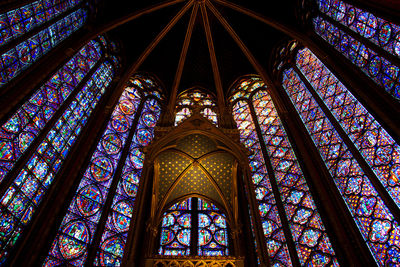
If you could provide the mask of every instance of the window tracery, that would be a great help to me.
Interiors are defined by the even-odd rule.
[[[215,98],[210,94],[206,93],[202,90],[197,88],[193,88],[179,95],[176,107],[177,112],[176,113],[175,122],[175,126],[184,120],[190,117],[193,113],[194,109],[199,109],[200,114],[209,120],[216,125],[218,125],[217,115],[216,110]]]
[[[224,256],[229,255],[228,242],[228,235],[227,224],[225,216],[215,205],[200,198],[189,198],[171,206],[163,215],[161,223],[160,246],[158,253],[161,255],[178,255],[219,256]],[[194,247],[197,251],[191,251]]]
[[[44,265],[52,266],[64,263],[79,266],[86,262],[88,254],[88,246],[92,244],[95,232],[99,225],[101,216],[106,216],[105,224],[94,265],[118,265],[122,258],[131,216],[133,211],[134,201],[131,197],[135,196],[143,163],[143,153],[139,150],[148,144],[153,139],[153,128],[161,112],[159,100],[156,96],[160,96],[158,85],[150,78],[140,75],[136,75],[129,80],[113,112],[105,130],[92,156],[89,164],[81,180],[75,195],[62,222]],[[112,204],[108,213],[103,215],[107,198],[112,198]],[[128,155],[125,159],[121,159],[125,147],[129,148]],[[116,192],[110,192],[111,184],[117,182],[117,188]]]
[[[329,264],[338,265],[335,253],[329,240],[327,233],[310,192],[306,181],[272,101],[263,82],[258,76],[240,79],[233,88],[231,100],[233,104],[233,115],[238,127],[242,143],[254,153],[249,157],[253,183],[255,187],[255,192],[268,250],[268,255],[272,263],[287,266],[293,266],[293,258],[298,257],[301,265],[314,264]],[[294,243],[297,255],[290,255],[287,237]],[[285,232],[282,222],[288,222],[291,233]],[[268,173],[266,160],[270,162],[273,173]],[[278,205],[282,205],[285,215],[279,211]]]
[[[377,84],[382,87],[393,97],[398,101],[400,98],[400,67],[396,61],[391,60],[391,56],[400,57],[400,26],[354,6],[339,0],[316,0],[319,7],[320,14],[313,19],[313,23],[315,32],[358,67],[370,78]],[[383,53],[373,47],[374,45],[383,49]],[[357,38],[358,34],[362,38]],[[351,31],[345,31],[346,28]]]

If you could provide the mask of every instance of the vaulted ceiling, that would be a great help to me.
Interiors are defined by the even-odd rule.
[[[243,13],[229,5],[236,4],[243,10],[255,11],[262,16],[269,19],[272,23],[276,22],[296,28],[299,24],[296,19],[296,8],[299,4],[293,0],[268,1],[250,0],[245,1],[207,0],[178,0],[173,4],[156,10],[125,23],[115,28],[109,32],[110,37],[119,42],[125,62],[128,66],[135,63],[151,44],[157,44],[151,51],[137,70],[154,74],[160,79],[164,86],[167,97],[180,92],[192,86],[202,86],[214,92],[219,98],[224,94],[226,99],[229,87],[239,76],[256,72],[251,64],[238,45],[226,29],[231,27],[243,43],[250,51],[263,68],[268,70],[270,66],[271,55],[279,44],[291,38],[278,30]],[[159,5],[162,1],[120,1],[105,1],[98,13],[97,21],[112,21],[138,11]],[[166,29],[169,25],[173,27],[157,42],[157,36]],[[223,26],[225,20],[228,25]]]

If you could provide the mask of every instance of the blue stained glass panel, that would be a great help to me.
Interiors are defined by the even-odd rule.
[[[59,20],[45,29],[19,44],[15,47],[4,53],[0,58],[0,87],[1,87],[20,74],[24,70],[33,64],[37,60],[82,26],[85,22],[87,17],[87,11],[84,9],[78,9],[78,10]]]
[[[400,26],[392,22],[386,20],[352,5],[339,0],[317,0],[320,12],[325,14],[352,30],[354,32],[366,38],[375,44],[381,47],[390,53],[400,58]]]
[[[331,264],[334,266],[339,266],[336,256],[328,236],[305,179],[281,122],[271,98],[266,90],[258,90],[253,97],[253,104],[255,111],[263,136],[264,143],[267,150],[274,173],[282,201],[300,262],[301,266],[311,264],[317,258],[324,258],[325,265]],[[273,227],[270,223],[267,228]]]
[[[397,205],[400,206],[400,147],[379,123],[364,107],[313,53],[309,49],[305,48],[298,52],[297,59],[297,66],[309,82],[350,138],[377,176],[386,190],[387,190]]]
[[[359,68],[376,83],[383,88],[393,97],[397,100],[400,100],[400,67],[395,65],[387,59],[353,37],[347,34],[331,23],[320,17],[315,17],[313,22],[316,33],[320,36]]]
[[[312,138],[332,177],[335,184],[347,206],[378,265],[383,266],[390,264],[394,260],[390,254],[394,250],[399,250],[398,241],[400,229],[399,225],[373,186],[369,179],[365,174],[345,144],[302,81],[296,72],[292,69],[286,69],[283,75],[283,85]]]
[[[240,133],[240,141],[253,153],[249,156],[250,170],[252,175],[252,179],[255,189],[255,194],[259,210],[269,257],[272,264],[287,266],[293,266],[284,234],[281,220],[278,214],[278,210],[276,204],[276,196],[274,196],[268,173],[266,167],[259,140],[256,131],[255,126],[248,103],[244,100],[240,100],[233,105],[233,115]]]
[[[121,262],[129,229],[129,224],[132,216],[135,199],[139,184],[144,159],[144,155],[140,150],[152,140],[155,124],[159,118],[161,113],[161,108],[159,102],[154,99],[148,99],[144,104],[130,147],[130,151],[125,161],[121,177],[117,187],[117,191],[113,198],[112,210],[108,215],[108,217],[96,258],[94,264],[97,266],[116,266],[121,264]],[[137,136],[142,128],[148,131],[147,139],[139,142]]]
[[[39,0],[10,11],[0,14],[0,47],[8,42],[21,36],[29,32],[35,28],[70,9],[82,2],[81,0],[63,0],[59,1],[53,0],[50,1],[46,0]]]
[[[49,132],[30,159],[28,161],[1,199],[0,206],[1,220],[0,225],[4,225],[7,230],[0,233],[0,263],[4,263],[10,251],[29,222],[45,194],[51,185],[54,178],[68,154],[76,139],[85,125],[91,113],[105,91],[105,89],[111,81],[113,76],[113,66],[109,63],[105,61],[93,75],[78,94],[54,126]],[[82,225],[75,225],[69,224],[67,227],[68,231],[81,232],[82,236],[86,230]]]
[[[82,80],[99,60],[102,55],[101,47],[97,41],[92,40],[85,46],[69,61],[61,68],[44,84],[7,120],[0,128],[0,181],[6,176],[20,157],[30,145],[46,124]]]

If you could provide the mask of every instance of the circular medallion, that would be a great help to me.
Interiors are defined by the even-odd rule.
[[[100,208],[100,203],[102,203],[102,196],[100,191],[98,187],[94,185],[89,185],[79,190],[78,195],[76,199],[76,204],[78,208],[78,209],[83,216],[91,216],[95,214]]]
[[[102,250],[100,250],[100,262],[101,266],[120,266],[122,258],[124,244],[122,241],[118,241],[114,240],[118,237],[114,237],[114,238],[107,240],[104,244],[103,242]],[[109,252],[109,253],[104,252],[103,247],[108,250],[107,252],[113,250],[111,249],[116,249],[116,253]],[[121,255],[114,255],[118,253],[122,253]]]
[[[121,115],[116,115],[118,116],[114,116],[111,123],[112,123],[112,127],[117,131],[123,133],[121,132],[126,132],[128,130],[129,124],[125,116]]]
[[[112,218],[115,228],[119,231],[123,232],[129,230],[130,218],[132,214],[133,207],[128,203],[124,201],[120,201],[112,208],[117,212],[113,212]]]
[[[390,23],[386,23],[382,25],[379,31],[379,41],[382,46],[386,45],[389,41],[391,37],[392,29]]]
[[[149,112],[145,112],[142,116],[142,120],[143,122],[146,126],[151,128],[155,126],[157,122],[157,119],[154,114]]]
[[[374,56],[369,63],[368,69],[371,76],[375,77],[376,76],[380,73],[382,62],[381,58],[378,56]]]
[[[356,12],[355,8],[351,7],[348,9],[347,16],[347,24],[350,25],[354,22],[356,16]]]
[[[131,197],[136,197],[138,186],[137,186],[139,182],[139,178],[137,174],[133,172],[129,172],[131,173],[128,173],[123,176],[123,180],[122,182],[123,188],[126,194]]]
[[[107,154],[113,155],[119,153],[122,147],[122,142],[118,136],[114,134],[108,134],[102,138],[102,143],[103,147]]]
[[[84,222],[80,221],[75,221],[69,223],[63,227],[62,232],[58,238],[60,251],[63,257],[68,260],[79,257],[84,253],[86,249],[86,245],[90,241],[89,231]]]
[[[94,179],[101,182],[107,180],[112,177],[113,167],[111,163],[110,160],[104,157],[100,157],[94,160],[93,160],[91,165],[90,168],[91,173]]]
[[[130,157],[131,162],[134,168],[139,169],[141,169],[143,166],[143,158],[144,156],[142,152],[137,148],[131,150]]]
[[[135,106],[134,105],[131,101],[125,100],[124,100],[120,102],[119,107],[122,112],[127,115],[129,115],[133,114],[135,110]]]

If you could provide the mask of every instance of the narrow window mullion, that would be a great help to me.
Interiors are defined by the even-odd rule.
[[[116,192],[117,186],[120,179],[113,179],[113,180],[109,190],[105,204],[104,204],[100,219],[98,223],[98,226],[94,235],[93,241],[88,249],[88,256],[86,262],[86,266],[91,266],[96,256],[96,252],[101,240],[101,238],[109,212],[110,212],[114,196]],[[142,97],[141,102],[138,108],[134,119],[128,136],[127,141],[123,150],[114,175],[116,177],[120,177],[127,157],[128,156],[133,137],[136,131],[136,128],[143,109],[144,104],[146,100],[145,97]]]
[[[305,77],[295,64],[293,64],[292,67],[298,75],[322,110],[332,124],[335,129],[339,134],[350,151],[359,164],[362,169],[370,179],[371,182],[376,189],[379,193],[383,200],[390,210],[397,221],[400,221],[400,210],[392,198],[379,180],[362,155],[361,155],[356,147],[349,137],[348,135],[337,121],[328,108],[318,95]]]
[[[19,172],[21,167],[25,166],[30,157],[42,142],[49,132],[54,126],[64,112],[70,105],[74,101],[76,96],[81,90],[92,76],[97,70],[106,60],[103,54],[99,61],[92,67],[87,74],[81,81],[78,85],[70,94],[57,111],[53,114],[52,118],[48,121],[46,125],[37,136],[27,150],[23,154],[8,174],[4,178],[0,186],[0,195],[3,195],[5,191],[10,185],[15,177]]]
[[[285,214],[285,210],[281,199],[273,168],[270,161],[267,150],[265,146],[263,137],[262,133],[255,111],[252,101],[249,99],[247,103],[250,109],[251,116],[255,125],[256,132],[258,137],[264,159],[268,173],[268,175],[273,192],[279,214],[280,219],[282,222],[282,226],[292,262],[294,266],[300,266],[300,261],[298,257],[295,245],[292,237],[287,218]]]
[[[391,62],[397,65],[398,66],[400,66],[400,59],[378,45],[374,43],[367,38],[362,36],[358,33],[353,31],[324,13],[320,12],[319,15],[321,17],[325,20],[332,24],[347,34],[351,36],[361,43],[367,46],[374,51],[375,51],[380,55],[384,56],[385,57]]]

